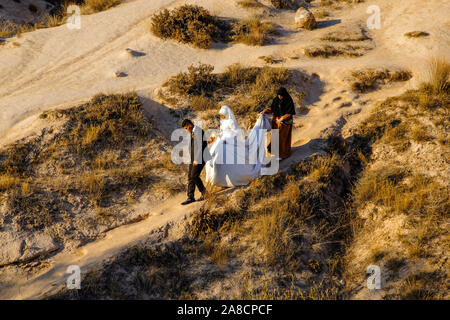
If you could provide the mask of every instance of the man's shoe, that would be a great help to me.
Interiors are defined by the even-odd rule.
[[[202,193],[202,196],[196,201],[204,201],[204,196]]]
[[[181,203],[181,205],[185,205],[195,202],[195,199],[192,199],[190,198],[185,201]]]

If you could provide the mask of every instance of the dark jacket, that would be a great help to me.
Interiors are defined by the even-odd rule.
[[[194,126],[193,132],[191,134],[190,149],[190,153],[191,165],[195,159],[195,161],[200,164],[205,164],[206,162],[207,161],[211,159],[210,153],[209,152],[208,145],[206,140],[204,140],[205,134],[203,130],[199,127],[198,126]],[[197,143],[200,142],[201,140],[201,148],[197,148]]]

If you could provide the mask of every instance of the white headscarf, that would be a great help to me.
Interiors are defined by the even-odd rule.
[[[232,136],[237,134],[239,129],[237,121],[232,110],[229,106],[222,106],[219,112],[221,114],[226,117],[224,118],[226,119],[221,119],[220,122],[220,126],[221,134],[227,136]]]

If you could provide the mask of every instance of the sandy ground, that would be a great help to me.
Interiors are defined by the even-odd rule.
[[[272,19],[282,27],[282,34],[274,44],[262,47],[251,47],[239,44],[218,44],[211,50],[202,50],[156,38],[149,31],[149,20],[152,14],[165,7],[172,7],[185,3],[200,4],[219,16],[232,17],[246,17],[250,12],[236,6],[234,1],[199,0],[195,1],[153,0],[133,0],[104,12],[83,17],[81,30],[70,30],[63,26],[35,31],[7,41],[0,49],[0,146],[39,131],[42,125],[36,118],[44,110],[72,106],[88,99],[97,92],[112,93],[134,90],[144,99],[147,113],[156,115],[164,110],[155,101],[156,89],[170,76],[186,69],[189,65],[199,62],[213,64],[219,73],[230,64],[238,62],[249,65],[263,65],[258,57],[270,55],[286,59],[281,65],[320,76],[312,82],[305,104],[311,111],[306,115],[297,115],[295,121],[293,156],[281,164],[284,169],[317,151],[324,131],[339,130],[346,124],[356,123],[367,114],[374,102],[415,86],[422,77],[423,66],[431,56],[449,53],[449,21],[446,15],[450,8],[449,1],[430,1],[412,0],[397,2],[381,0],[377,2],[381,10],[381,30],[369,30],[370,44],[374,48],[359,58],[345,58],[313,59],[303,56],[302,49],[306,46],[319,43],[318,39],[340,25],[365,27],[368,3],[333,12],[313,31],[295,31],[293,24],[295,12],[283,12]],[[14,279],[12,287],[1,289],[0,298],[9,299],[39,298],[56,283],[64,281],[67,265],[77,264],[84,270],[93,264],[106,258],[170,222],[179,221],[199,207],[198,202],[186,208],[179,205],[185,195],[178,195],[157,207],[148,209],[149,219],[110,231],[105,238],[88,244],[76,253],[61,252],[50,259],[48,268],[29,279]],[[413,71],[414,77],[411,81],[394,85],[370,94],[358,95],[348,89],[344,80],[348,72],[367,66],[405,68]],[[429,38],[407,39],[403,33],[416,30],[430,32]],[[161,123],[164,133],[169,134],[173,123]],[[130,48],[140,53],[137,57],[129,55],[125,48]],[[119,71],[127,75],[118,79],[114,74]],[[299,59],[287,59],[294,55]]]

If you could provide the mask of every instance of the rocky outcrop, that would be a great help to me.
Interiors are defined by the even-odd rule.
[[[295,17],[295,22],[296,28],[301,29],[305,29],[310,30],[314,29],[317,25],[317,23],[313,14],[307,9],[303,7],[300,7],[297,11]]]

